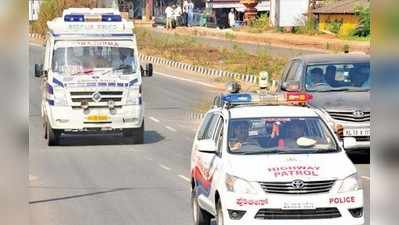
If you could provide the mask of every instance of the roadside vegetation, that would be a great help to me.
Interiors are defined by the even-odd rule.
[[[244,74],[249,74],[258,75],[260,71],[268,71],[272,78],[279,78],[282,69],[288,59],[274,57],[270,56],[265,48],[259,47],[257,54],[250,54],[248,53],[237,45],[234,45],[233,48],[212,48],[204,44],[198,43],[195,37],[176,34],[171,34],[157,33],[145,28],[135,28],[139,48],[142,53],[148,55],[161,57],[180,62],[239,73]]]

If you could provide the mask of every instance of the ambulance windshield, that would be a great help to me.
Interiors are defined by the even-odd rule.
[[[232,119],[230,123],[228,141],[229,149],[231,153],[244,154],[304,154],[317,153],[336,152],[338,149],[333,137],[326,125],[322,122],[320,118],[307,117],[301,118],[294,117],[292,118],[250,118]]]
[[[136,73],[137,69],[137,61],[135,57],[135,53],[132,47],[132,42],[126,41],[60,41],[55,44],[52,61],[52,70],[55,72],[66,75],[111,75],[115,74],[120,75],[127,75]]]

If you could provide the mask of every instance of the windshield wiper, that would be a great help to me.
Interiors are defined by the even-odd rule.
[[[270,151],[269,149],[268,151],[264,150],[265,151],[258,151],[242,152],[237,152],[234,154],[250,155],[266,154],[278,154],[282,153],[282,151],[274,150]]]
[[[314,90],[310,90],[312,91],[317,92],[338,92],[342,91],[355,92],[365,91],[369,91],[370,89],[365,88],[351,87],[346,87],[342,88],[333,88],[317,90],[318,89]]]

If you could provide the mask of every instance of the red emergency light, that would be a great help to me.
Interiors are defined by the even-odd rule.
[[[286,95],[286,101],[290,103],[295,104],[303,105],[307,103],[309,101],[313,99],[313,97],[311,94],[304,92],[287,92]]]

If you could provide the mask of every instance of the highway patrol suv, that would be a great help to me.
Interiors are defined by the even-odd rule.
[[[191,160],[193,217],[195,225],[208,225],[215,216],[217,225],[262,225],[271,224],[286,225],[290,224],[323,225],[346,225],[363,224],[363,191],[355,167],[346,154],[333,131],[316,111],[306,106],[300,106],[312,97],[307,94],[291,92],[287,94],[272,95],[261,93],[234,93],[222,96],[221,107],[216,107],[208,112],[198,130],[194,141]]]
[[[63,16],[48,22],[49,31],[47,37],[44,61],[44,65],[35,65],[35,76],[42,78],[42,114],[48,145],[58,145],[61,133],[72,132],[85,132],[114,131],[121,132],[135,143],[143,143],[144,133],[142,82],[142,76],[152,76],[152,64],[146,64],[146,71],[140,66],[136,41],[133,31],[133,23],[122,19],[120,12],[114,9],[102,9],[72,8],[63,11]]]

